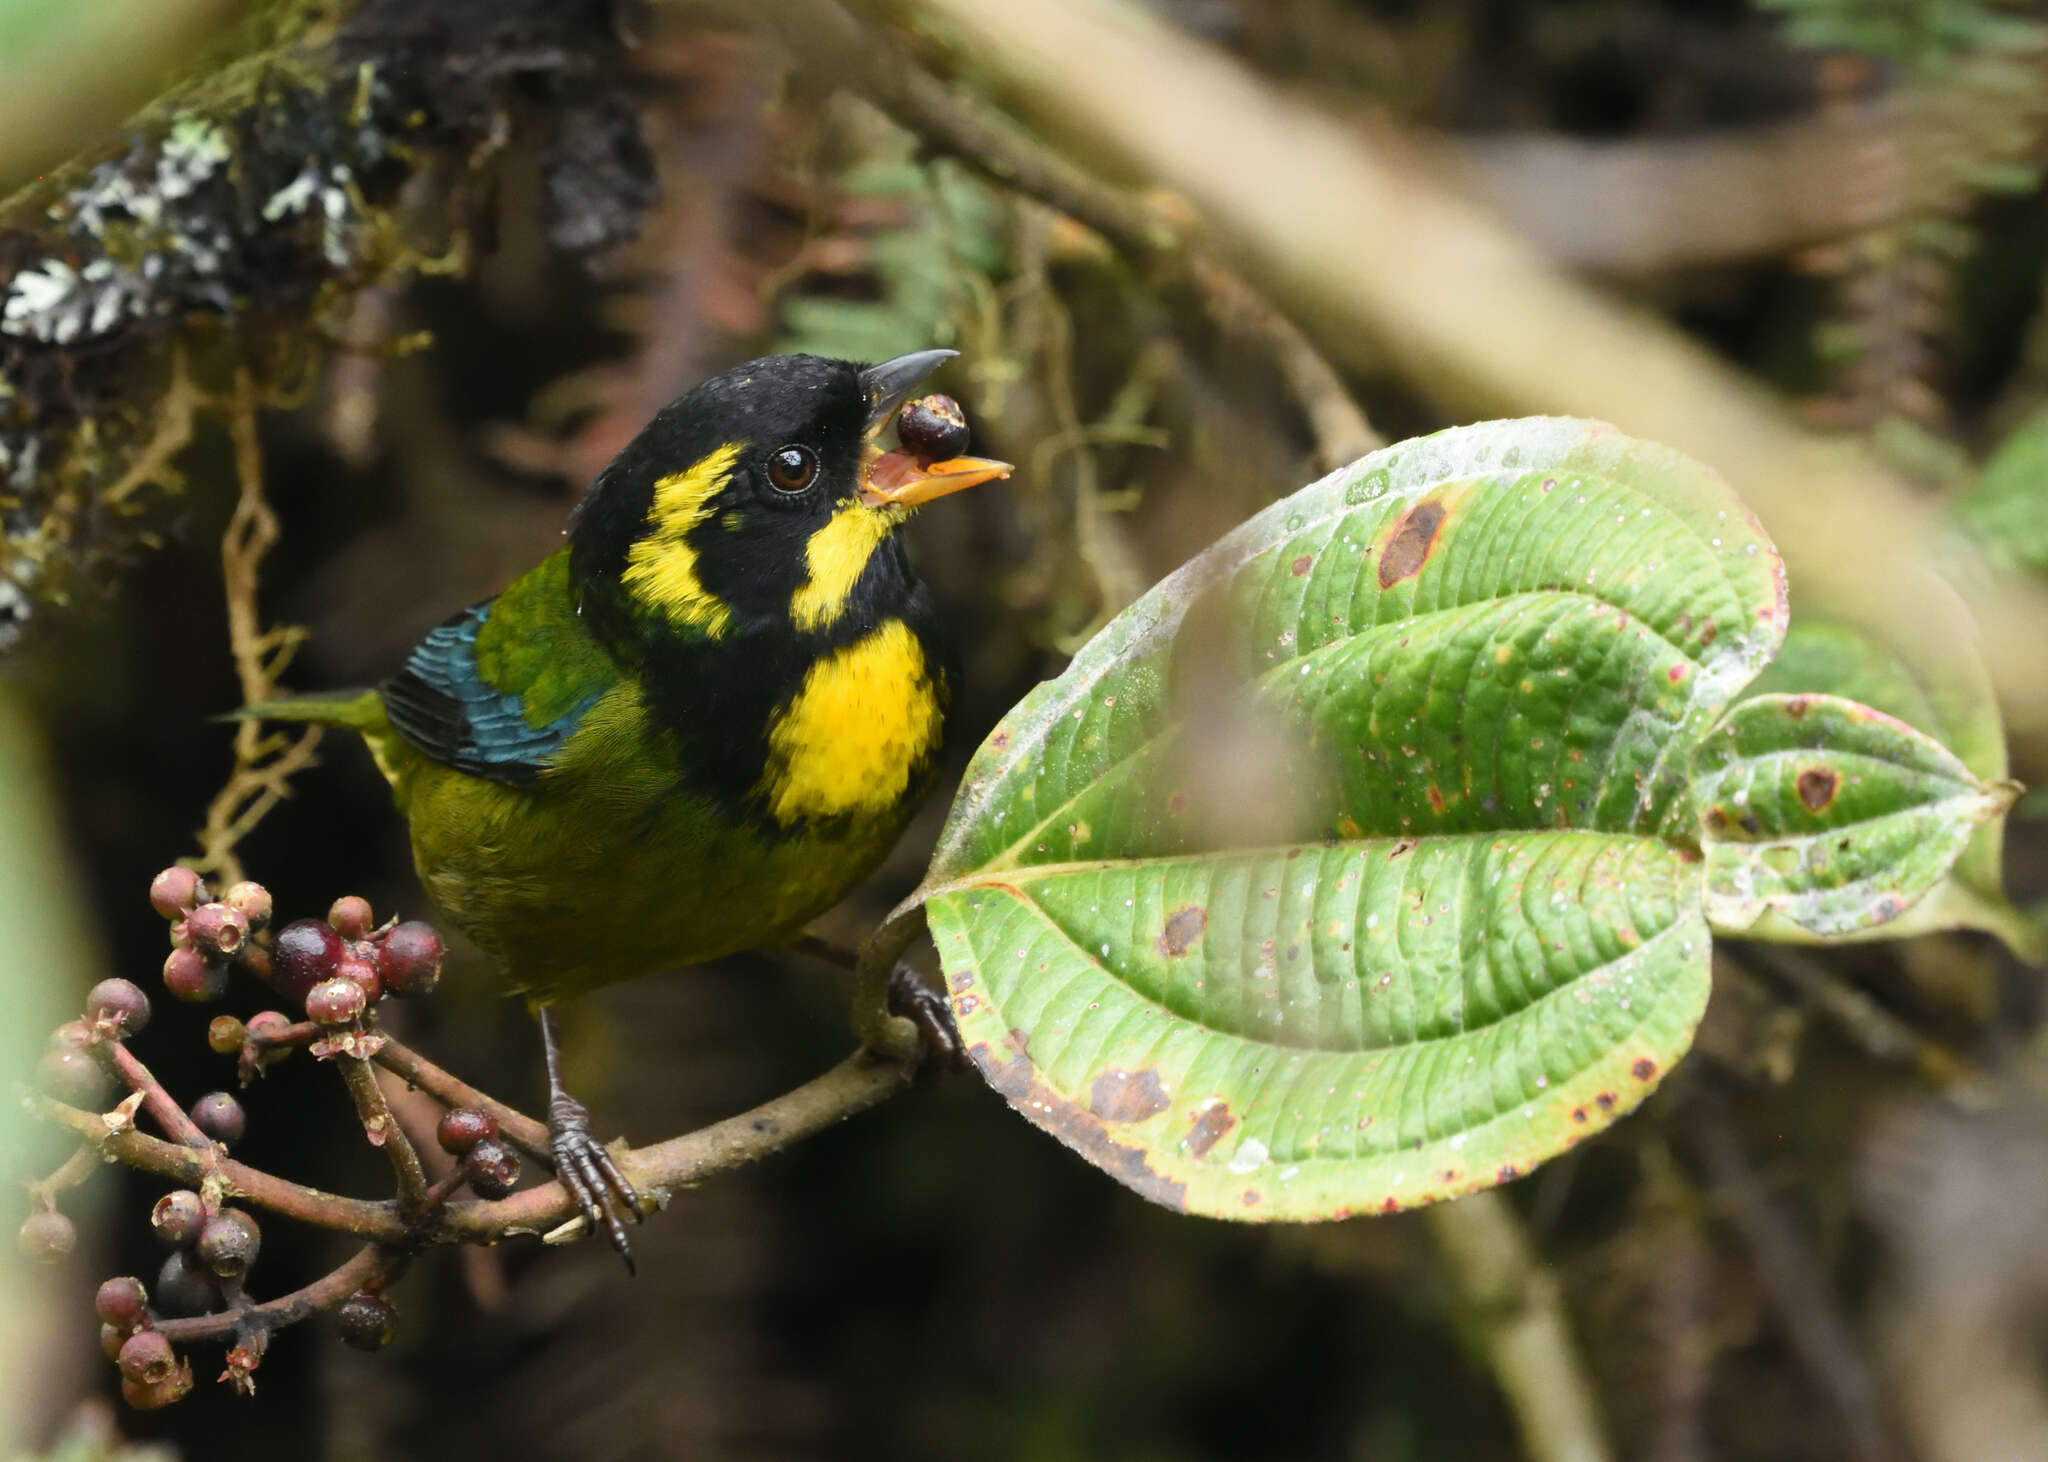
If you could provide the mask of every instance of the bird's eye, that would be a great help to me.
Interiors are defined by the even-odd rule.
[[[778,449],[768,459],[767,472],[773,486],[782,492],[795,493],[806,490],[816,478],[820,464],[815,453],[807,447],[791,444]]]

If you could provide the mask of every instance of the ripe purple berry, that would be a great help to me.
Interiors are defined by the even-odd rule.
[[[392,928],[381,941],[379,963],[386,991],[392,995],[407,998],[429,995],[438,984],[444,952],[442,941],[431,925],[421,921],[407,921]]]
[[[182,946],[172,950],[163,967],[163,977],[167,990],[178,1000],[193,1003],[205,1003],[218,999],[225,993],[229,978],[228,968],[223,964],[212,963],[196,948]]]
[[[132,1276],[111,1277],[102,1282],[95,1295],[95,1312],[103,1322],[129,1330],[139,1326],[146,1320],[147,1292],[139,1279]]]
[[[363,988],[353,980],[337,977],[322,982],[307,995],[305,1003],[309,1018],[322,1025],[345,1025],[359,1018],[367,1007],[367,1000]]]
[[[101,1109],[112,1091],[108,1075],[90,1053],[81,1048],[57,1047],[46,1051],[40,1059],[37,1070],[37,1084],[44,1092],[67,1105],[93,1110]]]
[[[71,1220],[59,1212],[51,1210],[31,1214],[23,1223],[18,1233],[19,1250],[23,1256],[36,1263],[55,1264],[72,1252],[77,1243],[77,1231]]]
[[[158,1238],[173,1248],[182,1248],[195,1240],[207,1222],[206,1208],[199,1194],[192,1190],[175,1190],[159,1198],[152,1210],[151,1221]]]
[[[966,450],[971,434],[964,414],[957,402],[949,396],[935,393],[907,402],[898,416],[898,440],[905,451],[926,460],[956,457]]]
[[[46,1042],[48,1049],[82,1049],[93,1043],[95,1034],[90,1023],[84,1020],[71,1020],[61,1024],[52,1031]]]
[[[131,1037],[146,1027],[151,1014],[148,998],[138,986],[126,979],[111,978],[95,983],[88,995],[85,1008],[86,1019],[105,1026],[119,1038]]]
[[[170,1255],[160,1269],[154,1289],[157,1307],[167,1317],[184,1317],[208,1313],[218,1305],[219,1291],[213,1277],[188,1254],[181,1250]]]
[[[335,978],[348,980],[362,989],[366,1003],[373,1004],[383,995],[383,983],[377,965],[351,951],[342,958],[337,965]]]
[[[260,1250],[260,1232],[253,1221],[231,1210],[209,1221],[200,1232],[194,1251],[197,1260],[215,1275],[224,1279],[239,1279],[247,1275]]]
[[[286,1000],[301,1005],[315,986],[332,978],[344,951],[344,944],[339,934],[323,920],[296,920],[276,932],[271,945],[272,984]]]
[[[167,1338],[155,1330],[143,1330],[131,1335],[124,1343],[119,1352],[117,1363],[124,1379],[147,1385],[156,1384],[171,1378],[178,1367],[176,1357]]]
[[[359,1290],[343,1303],[336,1314],[342,1340],[353,1348],[365,1351],[375,1351],[384,1348],[393,1338],[397,1321],[396,1309],[381,1295]]]
[[[268,924],[273,911],[273,902],[270,892],[261,884],[246,880],[229,887],[219,901],[242,915],[250,931],[260,930]]]
[[[327,921],[344,939],[353,941],[367,938],[374,924],[374,913],[367,899],[354,895],[346,895],[334,901],[328,913]]]
[[[167,920],[179,919],[196,907],[205,891],[199,875],[193,869],[174,865],[159,872],[151,882],[149,894],[151,902],[158,913]]]
[[[485,1139],[474,1144],[463,1157],[462,1168],[469,1187],[481,1199],[498,1199],[507,1196],[515,1189],[520,1176],[520,1161],[516,1153],[500,1141]]]
[[[238,1100],[231,1093],[216,1091],[204,1095],[195,1101],[190,1111],[191,1119],[203,1134],[215,1141],[231,1146],[240,1141],[246,1129],[245,1112]]]
[[[457,1108],[444,1113],[437,1126],[436,1133],[438,1144],[451,1155],[460,1156],[466,1154],[480,1142],[497,1140],[500,1129],[495,1119],[485,1112],[477,1109]]]

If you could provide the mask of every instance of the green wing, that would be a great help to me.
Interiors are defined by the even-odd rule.
[[[565,547],[493,598],[464,611],[429,632],[380,692],[391,727],[427,757],[470,774],[509,783],[527,782],[552,764],[593,705],[619,681],[619,667],[587,631],[576,609]]]

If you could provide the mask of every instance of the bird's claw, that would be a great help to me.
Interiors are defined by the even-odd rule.
[[[951,1070],[964,1069],[967,1063],[964,1043],[959,1033],[949,1001],[943,993],[932,988],[911,964],[904,962],[896,965],[890,975],[888,1003],[890,1013],[910,1020],[921,1032],[924,1061]]]
[[[639,1196],[612,1157],[591,1132],[586,1108],[566,1095],[549,1102],[550,1149],[557,1175],[576,1203],[591,1232],[603,1231],[632,1274],[636,1271],[634,1255],[618,1210],[623,1208],[638,1224],[643,1218]]]

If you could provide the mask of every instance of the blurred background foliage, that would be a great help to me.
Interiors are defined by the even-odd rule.
[[[10,1001],[8,1071],[99,973],[153,974],[164,948],[143,890],[192,835],[231,761],[216,714],[238,702],[216,549],[235,494],[227,439],[200,412],[181,454],[153,459],[185,373],[203,395],[254,361],[270,390],[265,476],[284,531],[263,575],[265,615],[312,631],[287,679],[309,689],[381,677],[421,631],[546,553],[581,487],[659,404],[734,359],[787,348],[873,358],[938,343],[964,351],[946,381],[1017,479],[919,520],[916,550],[968,653],[956,756],[1119,605],[1247,513],[1318,474],[1320,441],[1284,347],[1167,256],[1106,235],[889,119],[870,72],[930,69],[1009,134],[1003,68],[914,5],[832,13],[858,43],[837,56],[718,6],[450,1],[194,9],[175,41],[142,28],[63,35],[56,0],[11,0],[0,8],[4,115],[49,118],[67,57],[103,56],[174,98],[127,126],[65,111],[55,152],[1,151],[0,280],[81,278],[98,250],[135,276],[115,332],[56,338],[68,299],[0,321],[1,620],[23,632],[0,673],[0,975]],[[600,1458],[1477,1459],[1526,1455],[1464,1284],[1417,1215],[1286,1230],[1208,1224],[1154,1210],[1042,1138],[971,1078],[934,1082],[761,1168],[720,1179],[645,1228],[636,1283],[596,1246],[437,1255],[400,1287],[401,1339],[381,1357],[288,1333],[245,1402],[209,1384],[169,1413],[116,1418],[119,1433],[193,1456]],[[2048,131],[2041,118],[2048,25],[2036,6],[1955,0],[1151,0],[1150,17],[1348,128],[1460,183],[1611,298],[1666,319],[1829,434],[1870,446],[2014,576],[2048,569]],[[1654,1460],[2048,1456],[2047,1071],[2039,974],[1978,934],[1820,951],[1726,945],[1699,1049],[1641,1114],[1505,1192],[1565,1298],[1614,1455]],[[606,992],[571,1058],[601,1123],[642,1142],[736,1111],[817,1071],[848,1045],[841,978],[772,953]],[[154,1271],[149,1180],[114,1171],[93,1185],[81,1251],[58,1272],[4,1270],[7,1424],[30,1455],[106,1455],[113,1378],[92,1344],[89,1293],[103,1274]],[[241,849],[290,915],[355,890],[384,910],[424,914],[398,820],[366,758],[335,748]],[[167,292],[145,261],[167,243],[80,233],[79,197],[161,172],[176,118],[198,116],[235,148],[204,219],[232,223],[219,268]],[[327,1188],[376,1192],[382,1175],[334,1084],[295,1061],[254,1093],[244,1158]],[[524,1012],[470,987],[457,975],[403,1033],[454,1069],[527,1103],[541,1088]],[[1458,413],[1369,340],[1346,354],[1347,384],[1388,439],[1448,425]],[[144,1050],[175,1092],[220,1084],[201,1011],[161,1003]],[[853,939],[917,879],[943,798],[828,932]],[[2048,810],[2037,795],[2012,822],[2005,879],[2022,906],[2048,898]],[[263,1271],[281,1289],[334,1261],[321,1238],[271,1224]],[[329,203],[267,212],[312,160],[350,169]],[[2048,784],[2048,726],[2015,724],[2016,776]],[[10,1104],[3,1134],[11,1172],[51,1161]],[[1123,195],[1170,228],[1187,206],[1136,177]],[[1429,289],[1469,286],[1449,256]],[[1892,563],[1852,565],[1882,593]]]

